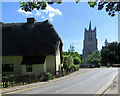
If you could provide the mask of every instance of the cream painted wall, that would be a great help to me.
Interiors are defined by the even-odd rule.
[[[2,64],[13,64],[14,71],[12,72],[4,72],[1,74],[9,75],[13,74],[11,75],[17,75],[21,74],[21,68],[22,56],[2,56]]]
[[[57,71],[61,70],[60,65],[60,50],[59,45],[60,47],[60,41],[59,44],[56,56],[56,71]]]
[[[11,75],[22,75],[20,74],[24,75],[27,74],[25,75],[30,74],[36,74],[37,75],[41,73],[45,72],[45,66],[46,68],[46,72],[52,72],[59,71],[60,59],[60,49],[58,48],[56,56],[54,55],[50,55],[46,56],[46,61],[45,59],[46,67],[45,64],[33,64],[32,67],[32,72],[26,72],[26,65],[21,65],[22,60],[23,56],[2,56],[2,64],[13,64],[14,71],[12,72],[3,72],[3,74],[9,75],[13,74]]]
[[[55,66],[56,56],[54,55],[50,55],[46,56],[46,68],[47,70],[45,71],[50,72],[55,72]]]
[[[37,75],[38,75],[44,72],[44,64],[33,64],[32,67],[32,72],[26,72],[26,65],[22,65],[22,75],[32,74]]]

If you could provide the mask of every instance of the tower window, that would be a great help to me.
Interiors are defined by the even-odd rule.
[[[89,38],[89,40],[92,40],[92,35],[90,33]]]

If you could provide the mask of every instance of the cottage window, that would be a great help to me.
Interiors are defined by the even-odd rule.
[[[2,71],[5,72],[13,72],[13,64],[2,64]]]
[[[26,72],[32,72],[32,64],[27,64],[26,67]]]

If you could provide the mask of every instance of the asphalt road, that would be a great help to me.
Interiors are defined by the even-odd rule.
[[[101,68],[99,69],[95,69],[87,72],[83,74],[80,74],[70,78],[67,78],[65,79],[54,83],[54,82],[50,84],[46,84],[46,85],[35,88],[30,89],[28,90],[24,90],[19,92],[13,93],[11,94],[95,94],[104,86],[118,74],[118,69],[116,68]]]

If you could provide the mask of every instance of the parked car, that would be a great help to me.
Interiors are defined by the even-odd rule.
[[[112,64],[112,67],[120,67],[120,64]]]

